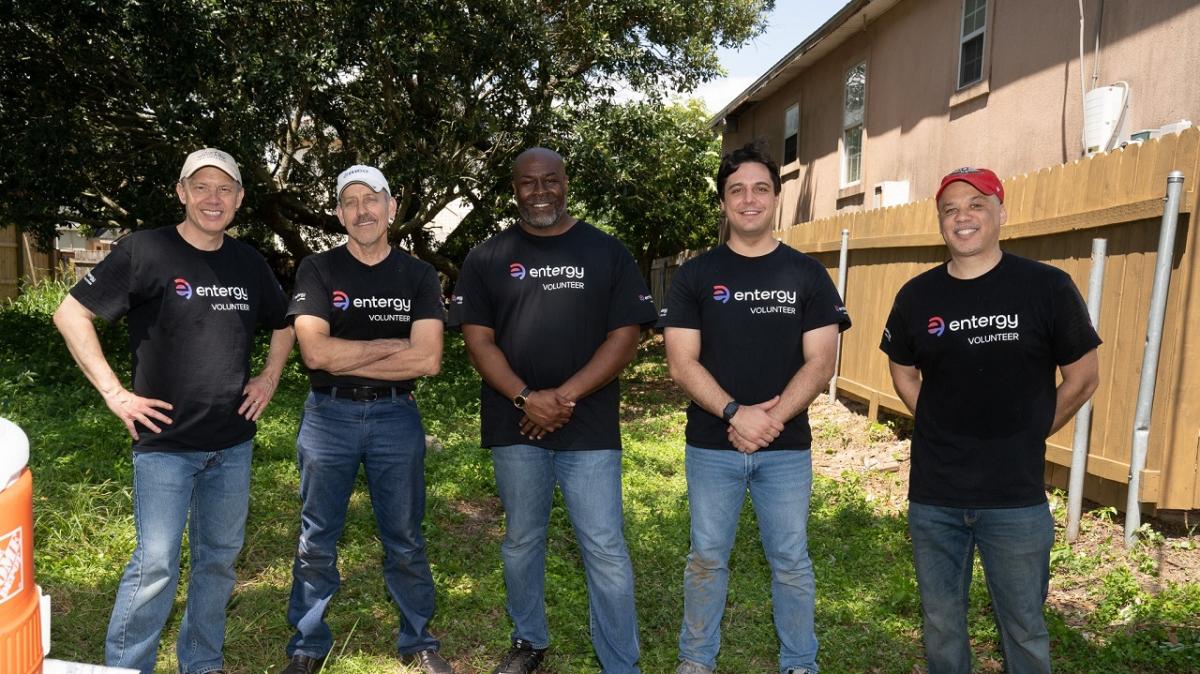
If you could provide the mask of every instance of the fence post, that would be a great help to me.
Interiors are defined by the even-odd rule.
[[[1173,255],[1174,243],[1184,176],[1181,171],[1175,170],[1168,173],[1166,203],[1162,219],[1150,305],[1146,342],[1143,357],[1132,439],[1125,524],[1125,543],[1127,548],[1133,547],[1136,532],[1140,525],[1140,477],[1145,465],[1148,446],[1154,393]]]
[[[1068,494],[1068,520],[1066,537],[1068,542],[1074,542],[1078,535],[1081,513],[1083,489],[1089,448],[1092,404],[1090,399],[1085,402],[1076,415],[1075,419],[1072,460],[1070,471]],[[1098,332],[1104,272],[1106,259],[1106,239],[1097,238],[1092,240],[1092,263],[1089,280],[1087,305],[1092,325]]]
[[[838,294],[843,303],[845,302],[845,288],[847,276],[848,258],[848,249],[849,229],[843,229],[841,233],[838,280]],[[840,356],[842,340],[840,332],[837,341],[835,356],[834,373],[830,381],[828,394],[831,402],[836,400],[837,381],[840,364]]]

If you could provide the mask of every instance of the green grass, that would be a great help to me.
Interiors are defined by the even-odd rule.
[[[130,498],[131,474],[127,436],[74,366],[48,318],[64,288],[38,289],[0,311],[0,414],[20,423],[30,436],[35,482],[37,580],[53,598],[53,657],[90,662],[102,661],[104,632],[118,579],[134,543]],[[460,338],[450,335],[442,375],[421,384],[417,394],[428,430],[442,445],[427,457],[428,511],[425,525],[440,607],[433,626],[460,673],[489,671],[509,641],[499,551],[503,523],[488,452],[478,446],[478,381],[467,362]],[[921,664],[920,612],[904,518],[874,505],[856,474],[838,480],[816,479],[808,534],[818,583],[817,623],[823,673],[908,672]],[[688,545],[688,514],[683,466],[683,405],[667,374],[660,349],[646,347],[626,373],[623,417],[625,506],[628,538],[634,565],[645,673],[673,672],[682,602],[682,572]],[[279,668],[290,632],[284,617],[299,520],[294,438],[307,381],[293,360],[257,436],[250,515],[236,593],[230,606],[226,655],[231,671],[261,673]],[[1098,608],[1085,627],[1070,627],[1059,614],[1049,613],[1056,669],[1063,672],[1200,672],[1200,584],[1172,585],[1151,596],[1119,570],[1098,578],[1086,591]],[[397,616],[385,593],[379,571],[381,553],[365,488],[353,497],[340,555],[343,585],[327,616],[338,640],[326,671],[337,674],[395,671],[391,647]],[[746,504],[731,562],[732,574],[719,669],[724,672],[774,672],[778,650],[770,612],[770,575],[759,544],[753,510]],[[561,499],[552,510],[547,567],[547,602],[554,644],[544,671],[561,674],[598,671],[588,636],[586,594],[579,555]],[[996,634],[982,582],[975,583],[970,629],[980,658],[999,659]],[[1097,562],[1059,545],[1054,552],[1055,573],[1088,573]],[[184,599],[181,586],[160,653],[159,671],[174,671],[173,639]],[[117,371],[129,371],[120,325],[100,330],[107,351]],[[839,428],[817,428],[818,445],[841,446]]]

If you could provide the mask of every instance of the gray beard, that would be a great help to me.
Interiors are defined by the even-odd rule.
[[[539,229],[545,229],[551,227],[561,220],[566,211],[565,205],[562,209],[557,209],[551,214],[542,217],[534,216],[525,209],[521,209],[521,216],[523,221],[530,226]]]

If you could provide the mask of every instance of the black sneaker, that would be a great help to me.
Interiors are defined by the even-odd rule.
[[[427,649],[413,653],[400,655],[400,661],[408,667],[416,669],[426,674],[454,674],[453,668],[435,649]]]
[[[279,674],[314,674],[320,670],[323,664],[324,658],[316,658],[300,654],[292,655],[289,663],[284,669],[280,670]]]
[[[530,642],[517,638],[498,666],[493,670],[491,674],[530,674],[537,669],[548,649],[535,649]]]

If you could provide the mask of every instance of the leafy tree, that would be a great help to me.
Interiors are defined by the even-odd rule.
[[[514,155],[530,144],[560,145],[570,134],[571,110],[612,97],[620,83],[652,95],[663,88],[688,89],[718,74],[716,47],[739,45],[761,30],[762,13],[774,0],[465,0],[369,2],[362,0],[281,0],[142,2],[135,0],[73,0],[67,4],[17,0],[0,4],[0,129],[6,148],[0,155],[0,222],[16,222],[48,239],[61,221],[138,229],[174,222],[180,215],[170,187],[186,152],[208,144],[228,150],[241,162],[248,193],[237,221],[243,234],[269,252],[282,242],[275,259],[280,270],[341,230],[332,213],[334,175],[353,162],[372,163],[383,169],[402,208],[389,234],[452,277],[464,251],[512,216],[507,173]],[[435,242],[424,227],[448,203],[463,197],[475,210],[446,243]]]
[[[571,193],[581,215],[621,238],[630,249],[644,274],[648,274],[652,260],[687,249],[702,248],[716,243],[718,215],[714,178],[720,162],[720,142],[708,124],[708,115],[701,102],[694,100],[684,104],[649,101],[597,106],[576,128],[570,157]]]

